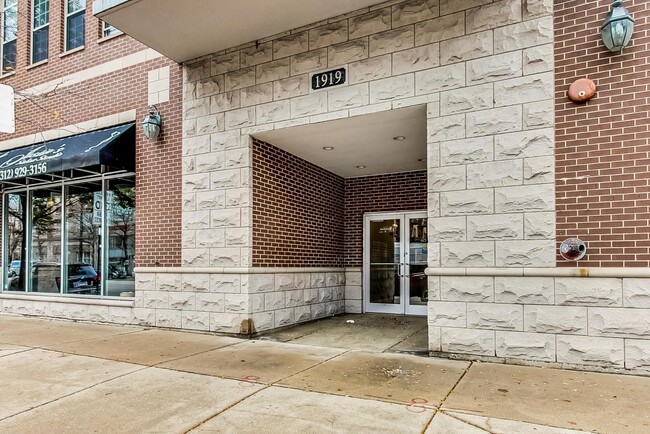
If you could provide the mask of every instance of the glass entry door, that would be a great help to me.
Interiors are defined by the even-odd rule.
[[[366,215],[364,219],[364,299],[365,311],[403,314],[426,315],[427,297],[427,279],[424,272],[427,266],[427,219],[425,211],[417,213],[398,213]]]

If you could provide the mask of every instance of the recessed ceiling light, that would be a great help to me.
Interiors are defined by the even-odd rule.
[[[321,148],[326,151],[330,151],[334,149],[334,147],[328,146],[324,146],[326,147]]]
[[[417,160],[419,161],[417,162],[422,162],[426,161],[426,159],[422,158],[421,158]]]
[[[364,169],[367,167],[364,165],[359,165],[357,166],[356,167],[356,168],[360,169]]]
[[[392,138],[394,139],[392,140],[398,141],[402,141],[406,139],[406,137],[404,136],[397,136]]]

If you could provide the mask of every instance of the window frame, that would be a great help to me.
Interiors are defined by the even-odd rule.
[[[0,23],[0,76],[15,73],[17,65],[17,47],[16,45],[15,52],[16,50],[13,68],[10,70],[5,70],[5,59],[4,55],[5,51],[5,46],[13,42],[17,45],[18,27],[18,0],[2,0],[0,7],[0,14],[1,18]],[[4,36],[6,25],[6,11],[11,8],[15,8],[16,12],[15,37],[10,40],[5,40]],[[14,4],[7,6],[7,2],[11,2]]]
[[[108,23],[102,20],[100,20],[101,26],[101,31],[100,40],[102,40],[123,34],[120,30]],[[114,30],[110,33],[106,33],[112,29]]]
[[[50,0],[46,0],[48,9],[47,18],[47,23],[39,27],[35,27],[35,10],[36,12],[35,4],[37,0],[31,0],[31,21],[30,25],[31,29],[30,38],[30,65],[47,61],[49,58],[49,43],[50,5]],[[46,57],[34,63],[34,36],[36,32],[46,28],[47,28],[48,42],[48,47],[46,53]]]
[[[87,6],[86,0],[83,0],[83,7],[79,9],[72,12],[68,12],[70,2],[75,0],[65,0],[64,5],[64,48],[64,53],[81,49],[85,46],[86,39],[85,36],[86,24],[84,18],[84,39],[83,44],[73,48],[69,48],[68,32],[68,28],[70,19],[78,15],[85,14]]]

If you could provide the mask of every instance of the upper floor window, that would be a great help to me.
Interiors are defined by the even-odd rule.
[[[102,21],[101,20],[102,26],[102,33],[101,37],[104,38],[121,33],[118,29],[106,22]]]
[[[33,0],[32,15],[32,48],[31,62],[35,63],[46,60],[48,57],[49,31],[49,0]]]
[[[0,73],[2,74],[15,71],[16,65],[16,53],[17,23],[18,14],[17,5],[17,0],[3,0],[2,29],[2,47],[1,51],[2,57],[2,64]]]
[[[83,46],[85,43],[85,16],[86,0],[66,0],[65,43],[65,50],[68,51]]]

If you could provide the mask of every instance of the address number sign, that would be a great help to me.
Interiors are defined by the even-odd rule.
[[[322,72],[313,74],[311,78],[311,86],[312,90],[318,90],[330,87],[344,84],[346,81],[346,68],[338,68],[338,69],[327,71]]]

